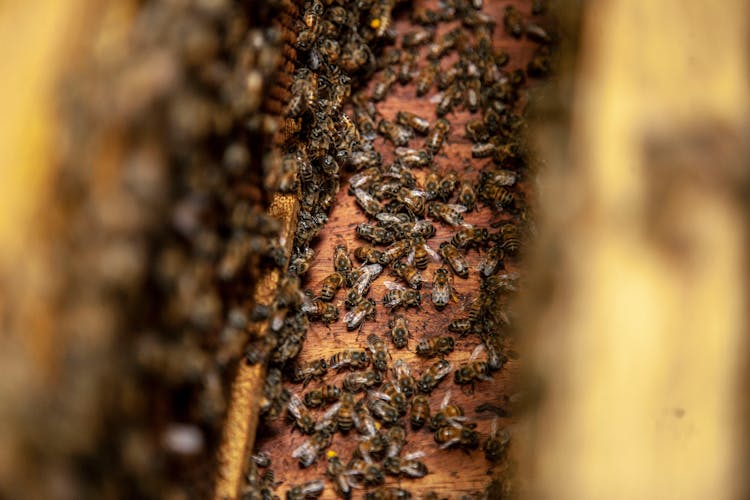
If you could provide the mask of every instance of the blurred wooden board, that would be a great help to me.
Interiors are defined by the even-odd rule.
[[[403,454],[423,449],[427,455],[423,460],[431,472],[422,479],[400,481],[400,486],[409,490],[418,498],[426,491],[438,491],[442,497],[457,498],[464,494],[483,490],[493,476],[500,474],[508,466],[504,462],[494,465],[487,461],[481,449],[466,451],[458,449],[439,450],[430,431],[425,428],[417,432],[409,431]],[[454,278],[454,285],[460,299],[437,313],[429,297],[429,290],[423,290],[422,311],[411,309],[405,313],[413,336],[407,348],[398,351],[388,340],[392,360],[389,367],[398,359],[406,360],[414,376],[418,377],[434,360],[423,360],[414,353],[415,346],[422,338],[447,333],[447,325],[455,317],[465,315],[464,307],[478,294],[478,278],[475,269],[481,258],[475,250],[466,255],[472,271],[468,279]],[[299,361],[326,358],[343,349],[365,349],[367,336],[373,332],[385,338],[390,314],[381,304],[385,289],[383,282],[388,278],[386,269],[373,285],[369,296],[378,302],[376,322],[367,322],[360,333],[347,331],[344,323],[343,290],[339,291],[334,301],[340,302],[340,321],[329,326],[319,323],[312,323]],[[316,256],[304,286],[318,292],[323,278],[333,271],[333,251],[338,244],[346,244],[350,251],[366,242],[355,239],[354,228],[367,218],[346,192],[347,181],[350,174],[346,174],[328,223],[314,245]],[[436,411],[447,390],[452,390],[452,399],[463,407],[484,442],[491,429],[494,414],[474,412],[477,405],[488,402],[503,406],[503,398],[515,393],[520,363],[511,358],[502,370],[494,374],[492,381],[476,383],[474,395],[465,394],[453,381],[453,373],[444,379],[430,397],[431,409]],[[255,447],[271,455],[276,479],[284,482],[276,492],[283,497],[290,486],[325,475],[326,460],[323,456],[311,467],[302,470],[290,453],[308,438],[281,421],[277,421],[272,426],[260,425]],[[462,110],[447,115],[452,127],[447,140],[432,164],[442,173],[454,168],[464,177],[473,179],[488,160],[473,160],[470,153],[471,141],[464,136],[464,124],[475,115]],[[427,96],[416,98],[414,85],[402,86],[397,83],[385,100],[376,105],[381,117],[393,120],[398,110],[408,110],[435,122],[435,105],[430,99],[439,92],[434,86]],[[536,46],[526,40],[516,40],[506,35],[502,25],[502,13],[506,5],[513,3],[526,15],[530,15],[530,2],[485,2],[484,11],[494,17],[498,23],[494,34],[495,46],[505,49],[512,57],[507,69],[525,66]],[[457,338],[455,351],[447,358],[454,367],[467,360],[480,339],[473,334],[461,339]],[[346,436],[336,433],[331,448],[347,461],[356,442],[356,432]],[[340,384],[347,371],[337,374],[331,371],[323,381],[313,381],[304,390],[300,384],[288,384],[289,389],[300,394],[326,383]],[[483,207],[465,216],[466,222],[486,227],[494,216]],[[448,226],[436,223],[437,235],[428,242],[436,250],[442,241],[449,241],[454,231]],[[393,147],[378,136],[374,144],[386,165],[393,160]],[[396,19],[395,26],[400,35],[411,28],[408,19]],[[432,262],[422,276],[429,284],[439,264]],[[455,27],[456,23],[440,24],[437,36]],[[336,498],[328,481],[322,498]],[[422,147],[424,139],[418,136],[410,141],[410,147]],[[497,424],[502,428],[512,423],[511,419],[499,419]],[[415,172],[421,184],[427,169]],[[518,270],[517,263],[506,261],[506,268]],[[420,66],[425,63],[424,46],[420,53]],[[519,190],[527,192],[528,180],[524,180]],[[398,485],[399,480],[388,477],[387,484]],[[440,66],[447,67],[452,60],[445,58]]]

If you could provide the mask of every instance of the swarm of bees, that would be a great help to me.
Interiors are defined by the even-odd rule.
[[[275,163],[267,163],[266,184],[279,192],[296,194],[301,203],[291,259],[274,305],[254,318],[268,323],[262,342],[252,342],[247,352],[248,363],[268,362],[275,379],[266,385],[262,413],[267,422],[278,418],[286,408],[287,422],[306,437],[291,453],[303,469],[326,459],[326,479],[338,496],[350,499],[356,489],[367,489],[366,499],[411,498],[406,489],[383,486],[387,476],[416,479],[429,473],[422,454],[401,453],[408,433],[428,428],[438,448],[483,449],[489,461],[502,459],[511,435],[498,427],[484,439],[459,405],[451,401],[449,390],[438,408],[431,408],[429,397],[437,387],[451,380],[466,392],[489,379],[506,363],[503,332],[510,324],[502,299],[517,290],[518,274],[505,269],[505,263],[519,254],[527,237],[525,201],[518,184],[524,180],[527,155],[522,138],[524,123],[518,104],[527,77],[546,76],[551,65],[553,36],[512,8],[506,10],[502,25],[511,37],[527,37],[540,46],[526,69],[506,70],[509,55],[491,44],[496,21],[482,12],[482,1],[448,0],[437,9],[414,8],[410,14],[414,29],[400,36],[392,29],[391,15],[396,0],[349,2],[342,0],[307,0],[299,9],[296,35],[288,42],[297,56],[284,117],[291,125]],[[346,189],[365,219],[354,230],[359,246],[335,245],[330,274],[303,292],[302,285],[316,255],[311,245],[326,222],[345,174]],[[480,277],[479,293],[464,308],[466,315],[452,318],[447,332],[416,339],[408,317],[412,311],[430,308],[440,312],[460,300],[454,280],[466,280],[471,274]],[[310,321],[330,324],[342,321],[359,344],[324,359],[296,362]],[[391,120],[380,116],[377,106],[399,85],[414,84],[416,99],[439,90],[434,99],[436,120],[402,109]],[[471,157],[487,161],[474,181],[455,170],[441,171],[437,163],[450,136],[463,133],[472,142]],[[287,498],[315,498],[324,491],[325,481],[319,479],[288,487]],[[458,339],[473,335],[479,343],[465,363],[455,364],[446,359],[456,348]],[[347,462],[332,447],[335,435],[355,434],[356,448]],[[486,228],[466,222],[480,205],[488,208],[496,219]],[[427,359],[418,374],[397,355],[406,348]],[[452,127],[449,115],[460,109],[475,114],[462,131]],[[282,387],[285,380],[306,387],[314,379],[322,385],[299,396]],[[374,144],[379,135],[396,158],[387,165]],[[449,228],[452,236],[439,244],[431,242],[440,227]],[[388,316],[387,331],[371,331],[373,322],[382,315]],[[383,296],[371,297],[372,284],[385,275]],[[479,267],[473,270],[466,255],[473,250],[482,255]],[[339,386],[328,382],[332,372],[345,372]],[[440,23],[452,23],[455,27],[438,36]],[[446,69],[443,59],[455,53],[459,57]]]

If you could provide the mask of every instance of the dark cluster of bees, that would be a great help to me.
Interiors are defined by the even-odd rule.
[[[291,83],[291,97],[286,112],[289,132],[279,154],[266,163],[266,185],[299,196],[300,212],[292,255],[272,307],[256,307],[250,316],[267,322],[269,328],[247,348],[248,363],[270,363],[260,413],[269,421],[284,415],[295,428],[310,437],[291,453],[301,467],[309,467],[325,454],[327,479],[341,498],[350,498],[356,488],[367,488],[367,499],[410,498],[406,489],[384,486],[386,476],[417,479],[429,473],[419,454],[401,455],[409,426],[414,433],[427,425],[440,448],[483,448],[488,461],[503,458],[511,434],[495,426],[484,440],[448,393],[438,409],[431,409],[427,396],[452,372],[455,383],[465,388],[488,379],[505,364],[502,332],[510,324],[499,298],[515,291],[518,275],[505,269],[504,262],[517,256],[526,237],[526,209],[522,193],[516,187],[526,168],[527,156],[522,137],[524,122],[518,103],[527,77],[543,77],[550,71],[553,37],[541,26],[525,20],[518,10],[509,5],[502,20],[506,32],[516,38],[525,36],[539,45],[525,70],[506,71],[509,55],[491,44],[496,20],[482,12],[482,0],[449,0],[435,9],[415,8],[410,11],[414,29],[399,38],[392,28],[393,0],[308,0],[299,12],[296,39],[297,64]],[[433,361],[416,377],[403,360],[393,360],[390,349],[405,349],[411,336],[406,310],[426,308],[428,300],[440,312],[456,297],[452,280],[467,278],[472,271],[464,255],[475,250],[484,255],[479,266],[480,292],[466,309],[466,315],[452,319],[447,329],[460,337],[476,334],[482,341],[466,363],[454,367],[445,357],[457,346],[452,334],[419,339],[415,353]],[[332,271],[315,290],[303,291],[304,278],[315,256],[310,244],[326,222],[345,170],[350,171],[347,190],[368,220],[356,226],[356,236],[363,244],[351,251],[343,244],[335,248]],[[332,323],[343,319],[348,330],[361,332],[381,307],[391,313],[387,336],[366,335],[366,346],[307,363],[297,362],[310,321]],[[489,160],[475,181],[454,170],[441,174],[432,167],[452,127],[446,115],[461,108],[477,115],[465,127],[464,135],[473,141],[472,157]],[[408,111],[399,111],[394,120],[378,119],[377,106],[396,84],[414,84],[417,100],[437,86],[435,123]],[[249,464],[244,498],[274,498],[274,476],[267,458],[255,454]],[[283,388],[284,380],[306,385],[313,379],[325,380],[329,370],[348,371],[340,386],[328,384],[300,395]],[[347,462],[329,448],[336,433],[357,433],[357,447]],[[325,480],[317,479],[289,488],[288,499],[315,498],[324,492]],[[465,223],[463,216],[483,204],[496,215],[488,228]],[[395,161],[386,165],[373,143],[379,135],[394,148]],[[451,227],[454,235],[435,249],[430,245],[437,223]],[[390,275],[383,298],[368,297],[372,283],[387,269]],[[436,37],[436,25],[455,21],[458,27]],[[421,149],[408,146],[417,135],[424,137]],[[423,271],[435,265],[432,282],[425,281]],[[344,312],[333,300],[342,288]],[[442,59],[456,55],[449,68],[441,68]],[[421,185],[414,171],[428,169]],[[533,13],[539,14],[545,6],[536,2]]]
[[[61,101],[68,119],[66,152],[56,186],[58,209],[73,225],[58,244],[61,277],[62,313],[56,320],[69,352],[65,362],[83,372],[61,376],[76,386],[64,391],[71,415],[98,415],[71,434],[86,436],[98,448],[66,451],[82,475],[68,482],[79,488],[77,497],[112,498],[112,492],[131,498],[206,497],[210,494],[210,469],[226,409],[225,392],[230,364],[243,355],[252,291],[264,262],[277,262],[279,222],[265,214],[270,195],[259,188],[265,177],[263,162],[277,128],[277,118],[264,110],[281,61],[282,32],[271,27],[279,6],[272,2],[147,0],[139,3],[125,45],[112,53],[97,53],[88,66],[66,84]],[[103,346],[106,341],[113,343],[101,351],[91,352],[91,345]],[[61,408],[49,414],[62,419],[67,411]],[[106,380],[107,388],[96,388],[95,380]],[[48,442],[59,441],[57,429]],[[46,456],[48,449],[31,455]]]

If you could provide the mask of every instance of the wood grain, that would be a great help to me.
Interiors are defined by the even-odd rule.
[[[492,477],[504,472],[508,464],[491,465],[485,458],[482,450],[439,450],[430,431],[424,429],[418,432],[409,432],[403,454],[423,449],[427,455],[424,459],[431,473],[419,480],[402,480],[399,485],[417,494],[435,490],[448,499],[483,490]],[[423,338],[445,333],[451,318],[465,314],[464,307],[478,292],[478,278],[474,270],[468,279],[454,278],[454,285],[460,299],[438,314],[429,299],[429,291],[423,290],[423,310],[406,312],[412,335],[407,348],[399,351],[389,344],[393,360],[404,359],[416,377],[432,362],[417,357],[414,352],[417,342]],[[305,285],[317,292],[324,277],[333,271],[333,251],[338,244],[346,244],[351,251],[365,242],[355,239],[354,227],[367,219],[345,190],[346,175],[328,222],[314,246],[316,256]],[[385,292],[386,271],[373,285],[369,296],[378,302],[376,322],[366,322],[361,332],[348,332],[342,320],[329,326],[314,322],[309,330],[300,361],[328,358],[341,349],[366,348],[366,338],[371,333],[385,335],[390,314],[380,303]],[[452,372],[430,396],[431,408],[437,409],[447,389],[452,391],[452,399],[463,407],[484,440],[491,430],[493,414],[475,412],[476,406],[487,401],[503,406],[503,397],[516,392],[519,362],[511,359],[500,372],[495,373],[492,382],[477,382],[473,396],[454,384]],[[258,448],[271,456],[277,480],[284,482],[276,492],[283,496],[290,486],[325,475],[325,457],[307,469],[300,469],[291,452],[308,438],[279,420],[271,426],[261,425],[257,439]],[[486,161],[473,160],[470,154],[471,142],[464,135],[464,123],[473,116],[464,110],[447,115],[452,126],[447,141],[433,163],[441,173],[456,168],[464,178],[474,178]],[[417,99],[413,85],[403,86],[396,84],[387,98],[376,106],[382,118],[393,119],[398,110],[409,110],[435,122],[435,104],[429,101],[438,91],[434,87],[428,95]],[[496,46],[505,49],[512,57],[508,68],[524,67],[535,47],[525,40],[517,41],[507,36],[502,27],[502,11],[509,2],[486,2],[484,10],[499,21],[494,36]],[[455,366],[467,360],[472,350],[481,340],[471,335],[456,341],[456,349],[447,359]],[[331,449],[347,460],[356,442],[355,435],[344,436],[336,433]],[[466,215],[466,222],[486,226],[493,217],[488,209],[482,209]],[[434,248],[452,237],[452,228],[437,223],[437,235],[428,242]],[[379,136],[374,145],[383,156],[385,165],[393,159],[393,147]],[[323,383],[340,383],[347,372],[339,374],[329,373]],[[482,257],[474,250],[466,256],[473,270]],[[410,28],[409,20],[396,20],[395,27],[401,34]],[[431,282],[434,271],[440,266],[433,262],[423,274],[426,281]],[[522,12],[529,15],[530,3],[514,2]],[[336,498],[328,481],[322,498]],[[334,300],[342,302],[339,312],[344,315],[343,300],[344,290],[340,290]],[[409,143],[413,147],[421,147],[424,139],[418,136]],[[437,36],[454,27],[453,23],[441,25]],[[294,392],[303,393],[301,385],[290,384],[288,388]],[[511,419],[500,419],[498,423],[501,427],[513,424]],[[506,262],[507,268],[518,269],[518,263]],[[317,387],[322,382],[312,382],[304,391]],[[389,477],[387,484],[399,484],[398,480]],[[425,171],[415,173],[421,182]],[[520,190],[528,191],[524,180]],[[450,61],[446,58],[442,63],[443,68]]]

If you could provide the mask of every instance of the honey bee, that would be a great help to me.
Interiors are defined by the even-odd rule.
[[[324,489],[324,483],[322,479],[315,480],[309,481],[303,484],[294,486],[287,491],[286,500],[305,500],[320,497]]]
[[[407,240],[399,240],[388,246],[381,254],[379,261],[380,265],[387,265],[405,255],[410,249],[410,242]]]
[[[291,89],[292,96],[287,109],[287,115],[292,118],[300,117],[306,111],[314,107],[317,97],[317,79],[311,71],[305,68],[301,68],[297,72],[294,77]]]
[[[309,269],[315,254],[314,250],[311,248],[306,246],[298,253],[293,256],[289,268],[289,272],[300,276],[304,275]]]
[[[444,91],[442,96],[436,107],[436,114],[438,117],[442,117],[449,113],[454,107],[457,104],[461,101],[462,92],[460,87],[457,83],[453,83]]]
[[[425,148],[434,156],[441,148],[450,129],[450,123],[443,118],[439,118],[432,127],[425,141]]]
[[[413,137],[413,133],[410,128],[404,127],[395,123],[385,119],[381,119],[378,123],[377,128],[378,133],[393,143],[394,146],[406,146],[409,140]]]
[[[439,412],[433,415],[429,424],[430,429],[434,431],[442,427],[454,425],[465,425],[469,418],[465,417],[463,408],[455,404],[450,404],[451,391],[447,390],[441,403]],[[472,425],[467,425],[467,427],[472,427]]]
[[[435,226],[430,222],[426,220],[418,220],[414,221],[404,222],[398,225],[398,233],[400,237],[425,238],[430,238],[434,236],[436,231]],[[418,243],[413,242],[413,246]]]
[[[371,353],[373,368],[381,372],[387,370],[387,358],[390,357],[386,343],[381,338],[374,334],[370,334],[368,337],[368,347]]]
[[[300,429],[303,434],[312,434],[315,429],[316,422],[312,414],[307,409],[301,399],[295,394],[293,394],[289,403],[288,404],[289,415],[294,419],[295,425]]]
[[[400,278],[402,280],[410,287],[414,289],[420,289],[422,284],[423,279],[421,274],[417,268],[404,262],[398,262],[393,265],[393,274]]]
[[[349,165],[355,170],[359,171],[368,168],[381,166],[382,160],[381,154],[374,150],[366,150],[364,151],[357,151],[352,153],[349,159]]]
[[[407,363],[403,360],[396,360],[392,372],[400,391],[408,398],[410,398],[416,390],[416,383],[411,373]]]
[[[354,106],[354,115],[355,121],[362,137],[367,140],[370,141],[374,140],[376,136],[376,126],[373,119],[362,106]]]
[[[503,250],[511,255],[515,255],[519,250],[521,245],[520,232],[517,226],[511,223],[507,223],[502,226],[500,230],[501,238],[500,242]]]
[[[397,79],[401,85],[405,85],[412,81],[417,65],[417,54],[413,51],[405,51],[397,72]]]
[[[476,78],[469,81],[466,86],[464,93],[464,99],[466,108],[471,112],[475,112],[479,109],[481,97],[480,91],[481,89],[481,82]]]
[[[408,329],[408,323],[404,316],[398,314],[395,318],[391,318],[388,325],[390,337],[397,349],[402,349],[407,345],[408,339],[411,335]]]
[[[476,358],[485,350],[485,346],[483,344],[479,344],[471,354],[469,362],[460,365],[454,373],[454,382],[461,385],[471,384],[473,385],[476,380],[491,380],[490,371],[487,361],[477,361]]]
[[[342,287],[346,280],[345,276],[339,272],[335,272],[325,277],[322,283],[322,287],[319,298],[324,301],[329,302],[333,299],[338,289]]]
[[[386,381],[381,387],[379,391],[372,391],[370,392],[379,398],[389,402],[393,407],[397,409],[400,416],[404,413],[408,404],[407,397],[401,392],[399,387],[391,381]]]
[[[461,184],[459,189],[458,196],[458,200],[459,204],[465,206],[467,212],[472,211],[476,204],[477,196],[472,183],[469,181],[464,180]]]
[[[421,296],[420,291],[410,290],[397,283],[390,281],[385,281],[384,284],[388,290],[383,299],[383,304],[390,309],[394,309],[400,306],[404,308],[413,307],[421,308]]]
[[[355,481],[360,482],[366,486],[373,486],[382,485],[385,481],[385,477],[382,468],[374,463],[368,458],[354,458],[348,463],[346,474]]]
[[[455,445],[465,448],[477,448],[479,441],[479,434],[472,429],[464,426],[456,425],[450,425],[439,428],[434,435],[434,440],[439,444],[441,449],[445,449]]]
[[[328,362],[329,369],[335,369],[339,371],[344,368],[355,369],[360,369],[365,368],[370,364],[370,359],[366,351],[354,350],[343,350],[331,356]]]
[[[360,171],[349,178],[349,194],[354,194],[354,189],[359,188],[366,189],[377,182],[382,178],[380,167],[373,166]]]
[[[362,41],[361,37],[357,36],[353,36],[344,46],[340,58],[340,67],[345,71],[350,74],[354,73],[365,66],[369,62],[371,66],[374,62],[374,57],[368,45]],[[298,43],[299,45],[299,36]]]
[[[427,55],[428,59],[436,60],[441,58],[460,45],[463,44],[466,37],[461,28],[456,28],[441,36],[437,41],[429,46]]]
[[[369,23],[369,27],[375,30],[375,35],[378,39],[382,37],[391,29],[391,12],[394,6],[395,0],[375,0],[374,5],[371,11],[372,16]]]
[[[401,425],[395,425],[387,429],[385,439],[387,442],[386,457],[393,457],[398,456],[406,443],[406,429]]]
[[[416,95],[419,97],[423,96],[429,92],[435,80],[436,75],[438,72],[438,65],[434,62],[423,67],[418,73],[416,79]]]
[[[480,175],[480,185],[489,184],[500,186],[511,186],[515,184],[517,179],[516,173],[510,170],[498,169],[484,169]]]
[[[504,12],[503,21],[506,33],[513,37],[519,39],[524,33],[524,22],[523,17],[520,11],[512,5],[508,5]]]
[[[395,242],[395,233],[388,228],[367,223],[357,224],[355,231],[357,237],[369,242],[379,244],[389,244]]]
[[[493,275],[499,270],[503,268],[503,264],[504,252],[501,244],[494,244],[489,250],[479,263],[478,270],[481,276],[486,278]]]
[[[426,465],[417,459],[425,456],[424,451],[417,451],[401,457],[394,456],[386,458],[383,464],[386,473],[393,476],[405,476],[411,478],[421,478],[428,474],[428,469]]]
[[[352,494],[352,487],[349,482],[349,478],[345,473],[346,469],[339,456],[333,450],[329,450],[327,453],[328,462],[326,470],[326,474],[333,484],[336,494],[340,497],[349,500]]]
[[[457,65],[454,65],[444,71],[440,71],[436,76],[436,85],[439,91],[445,90],[451,86],[456,81],[459,76],[460,72]]]
[[[282,385],[282,375],[280,370],[276,368],[271,368],[268,371],[264,384],[263,396],[260,403],[260,412],[266,420],[276,420],[288,402],[290,396],[288,392]]]
[[[437,356],[443,357],[453,351],[455,343],[453,337],[449,336],[437,336],[431,338],[423,339],[419,342],[416,349],[416,353],[421,356],[429,358]]]
[[[371,414],[377,419],[387,425],[392,425],[399,419],[399,411],[395,407],[385,400],[378,397],[371,392],[367,407]]]
[[[434,28],[422,27],[404,34],[402,38],[402,47],[409,48],[416,47],[432,42],[435,32]]]
[[[482,446],[486,459],[492,462],[496,462],[504,456],[511,439],[510,433],[506,429],[498,430],[497,418],[494,418],[492,423],[491,432],[487,439]]]
[[[412,429],[415,430],[421,429],[430,418],[430,409],[428,397],[420,394],[414,397],[411,402],[410,424]]]
[[[442,20],[442,17],[439,12],[416,4],[411,11],[410,20],[415,24],[426,26],[433,26]]]
[[[553,41],[552,37],[550,34],[545,28],[538,24],[533,22],[528,22],[525,27],[525,33],[527,38],[539,44],[546,45],[551,44]]]
[[[316,408],[338,401],[341,396],[341,389],[335,385],[327,384],[320,388],[309,391],[304,395],[304,402],[307,407],[312,408]]]
[[[354,192],[357,203],[365,212],[368,216],[374,217],[383,211],[382,205],[370,194],[362,189],[358,188]]]
[[[419,270],[423,270],[427,268],[429,260],[435,261],[436,262],[440,260],[440,256],[427,244],[422,236],[416,236],[412,238],[411,250],[407,258],[407,262],[409,265],[413,265]]]
[[[466,136],[474,142],[484,142],[489,139],[489,135],[482,119],[472,119],[467,122],[465,126],[465,130]]]
[[[397,78],[396,73],[390,67],[386,67],[380,74],[376,80],[373,88],[372,99],[375,102],[382,101],[390,91]]]
[[[440,181],[438,192],[438,197],[444,201],[448,200],[452,195],[456,188],[458,184],[458,173],[454,170],[450,170]]]
[[[425,178],[425,191],[427,194],[427,200],[433,200],[437,198],[439,194],[440,182],[441,178],[439,173],[435,170],[430,170],[427,174]]]
[[[435,273],[433,280],[431,296],[434,305],[436,309],[441,310],[448,304],[451,298],[455,299],[455,293],[452,288],[450,280],[450,275],[447,269],[443,268],[439,268]]]
[[[379,250],[374,247],[369,245],[364,245],[366,246],[361,246],[355,249],[354,254],[355,258],[362,262],[369,264],[374,264],[379,262],[383,252]]]
[[[407,168],[421,168],[427,166],[431,163],[432,159],[431,155],[424,150],[415,150],[417,149],[398,147],[400,148],[396,148],[395,153],[400,163]]]
[[[328,324],[332,323],[338,320],[339,314],[337,307],[333,304],[328,303],[320,300],[315,300],[303,305],[302,310],[308,314],[312,318],[319,319],[325,323]]]
[[[479,195],[482,200],[486,203],[494,205],[496,209],[500,210],[508,206],[515,206],[517,201],[516,194],[508,188],[491,184],[484,184],[486,185],[480,186]]]
[[[469,269],[468,264],[463,256],[455,246],[447,242],[443,242],[440,246],[438,252],[441,256],[446,264],[448,264],[454,273],[461,278],[468,278]]]
[[[419,390],[424,393],[431,393],[441,380],[450,373],[452,366],[447,360],[441,359],[429,366],[422,375],[422,376],[417,383]]]
[[[334,414],[337,427],[343,432],[347,432],[354,426],[356,418],[354,410],[355,406],[354,396],[352,392],[344,392],[341,397],[337,408],[332,407],[329,411],[332,417]]]
[[[348,330],[353,330],[357,328],[362,328],[365,320],[375,320],[375,302],[371,299],[363,299],[351,309],[344,317]]]
[[[411,128],[417,133],[421,135],[426,135],[429,131],[429,121],[413,113],[406,111],[399,111],[396,116],[396,122],[401,125]]]
[[[384,380],[378,371],[369,370],[362,372],[353,372],[344,377],[344,380],[343,384],[345,389],[350,392],[356,392],[373,387],[381,383]]]
[[[465,249],[483,246],[489,238],[489,233],[486,228],[462,227],[452,237],[451,242],[454,246],[460,249]]]
[[[306,441],[292,452],[292,457],[297,458],[301,467],[306,468],[313,464],[326,448],[330,446],[332,439],[332,433],[327,429],[322,429],[314,434]]]
[[[483,143],[477,143],[472,145],[471,152],[472,157],[477,158],[486,158],[492,156],[497,148],[497,146],[491,142],[485,142]]]
[[[344,245],[336,245],[334,252],[334,269],[339,273],[345,275],[349,273],[352,269],[352,262],[349,256],[347,247]]]
[[[355,301],[355,303],[346,305],[350,308],[356,306],[367,293],[372,283],[382,271],[382,266],[379,264],[371,264],[363,266],[355,272],[351,273],[354,280],[351,284],[352,287],[350,292],[354,292],[354,295],[347,294],[347,298]]]
[[[320,359],[312,362],[297,365],[294,369],[292,380],[296,383],[302,382],[305,387],[313,378],[321,378],[325,376],[328,368],[325,359]]]
[[[473,327],[473,322],[468,318],[458,318],[451,321],[448,326],[448,330],[451,332],[460,334],[462,337],[469,333]]]
[[[365,500],[401,500],[410,499],[413,495],[407,490],[396,487],[381,487],[375,490],[367,492],[365,496]]]

